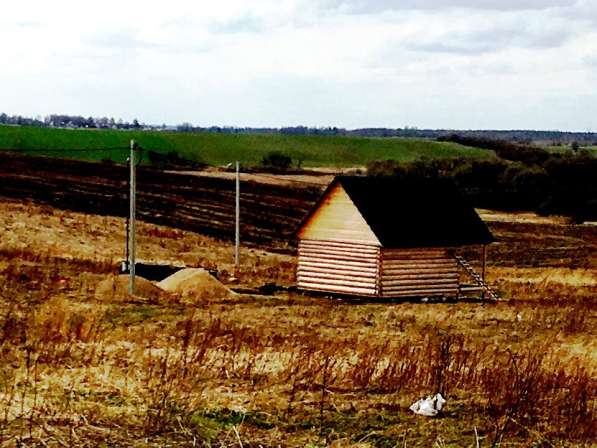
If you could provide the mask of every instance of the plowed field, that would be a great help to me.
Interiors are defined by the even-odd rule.
[[[0,195],[20,199],[29,199],[63,209],[102,215],[125,216],[128,212],[128,171],[125,166],[38,157],[28,157],[8,155],[0,166]],[[227,179],[170,173],[144,168],[139,168],[137,180],[137,215],[140,220],[157,224],[163,224],[224,239],[234,238],[235,185],[233,180]],[[284,248],[292,238],[292,233],[320,194],[322,188],[305,186],[279,186],[244,180],[241,184],[241,233],[243,241],[273,248]]]

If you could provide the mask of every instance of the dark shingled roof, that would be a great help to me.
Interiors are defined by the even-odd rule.
[[[477,244],[487,244],[494,241],[492,234],[471,205],[465,201],[451,181],[445,180],[422,179],[416,180],[393,177],[371,177],[337,176],[325,192],[336,184],[340,183],[384,247],[392,248],[437,247],[450,247]]]

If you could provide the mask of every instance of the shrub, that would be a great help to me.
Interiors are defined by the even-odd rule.
[[[438,141],[447,141],[463,145],[482,149],[493,150],[498,157],[507,160],[523,162],[528,165],[532,165],[544,163],[549,157],[549,153],[543,149],[526,144],[502,140],[491,139],[482,137],[467,137],[453,134],[448,136],[438,138]]]
[[[292,163],[292,159],[287,155],[279,151],[272,151],[266,155],[262,158],[261,165],[266,168],[277,170],[286,170],[290,167]]]
[[[150,150],[148,152],[148,158],[151,165],[161,169],[194,168],[201,168],[206,165],[200,161],[200,157],[196,156],[191,160],[181,156],[180,154],[175,151],[171,151],[165,154]]]

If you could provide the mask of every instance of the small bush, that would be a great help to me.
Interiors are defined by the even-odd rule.
[[[277,170],[286,170],[291,167],[292,161],[291,157],[279,151],[272,151],[262,158],[261,165],[266,168]]]
[[[151,165],[157,168],[164,169],[179,169],[198,168],[202,168],[206,166],[200,159],[199,155],[194,155],[193,160],[191,160],[182,156],[176,151],[171,151],[165,154],[150,150],[148,152],[148,158]]]

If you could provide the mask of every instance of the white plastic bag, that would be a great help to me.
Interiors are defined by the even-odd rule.
[[[429,396],[425,399],[421,399],[411,405],[409,409],[413,411],[416,414],[425,416],[432,417],[436,416],[442,409],[446,402],[446,401],[440,393],[439,393],[434,396]]]

